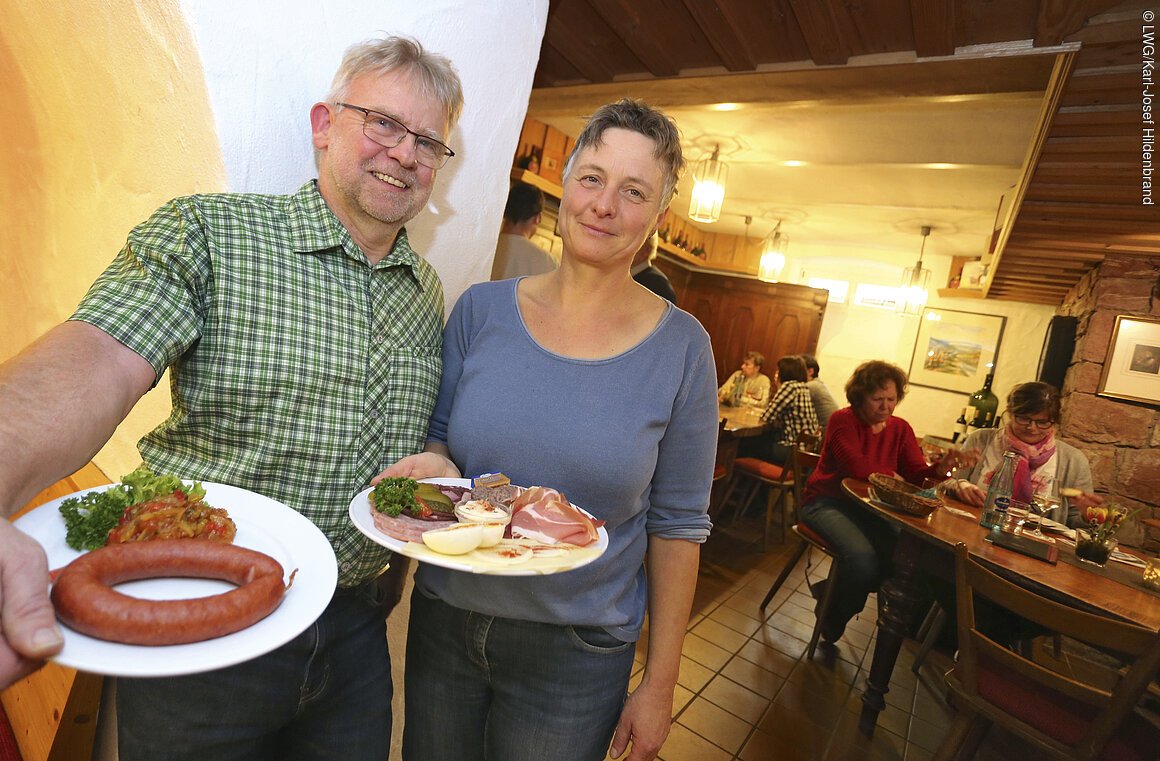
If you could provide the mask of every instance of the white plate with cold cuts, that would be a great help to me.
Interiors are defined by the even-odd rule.
[[[268,616],[242,631],[201,642],[166,646],[130,645],[102,640],[82,634],[62,624],[64,648],[52,661],[75,669],[108,676],[139,677],[177,676],[213,670],[256,658],[290,641],[316,620],[331,600],[337,583],[337,563],[329,541],[313,523],[290,507],[257,493],[229,485],[203,482],[208,505],[224,509],[238,526],[234,544],[268,554],[283,566],[286,581],[298,570],[279,607]],[[108,488],[87,489],[41,505],[15,521],[16,526],[37,540],[45,548],[50,569],[60,569],[82,553],[69,547],[65,540],[65,522],[58,509],[63,500]],[[214,595],[235,588],[227,582],[207,579],[159,578],[118,584],[116,590],[142,599],[185,599]]]
[[[597,529],[598,539],[583,547],[567,544],[555,545],[524,539],[503,539],[499,544],[489,548],[479,548],[462,555],[449,555],[431,551],[416,532],[415,541],[406,541],[387,535],[375,525],[370,494],[374,491],[372,487],[357,494],[350,504],[349,513],[353,524],[371,540],[405,556],[448,569],[480,574],[523,576],[553,574],[575,569],[592,562],[608,548],[608,533],[602,525]],[[420,479],[434,484],[472,488],[472,479]],[[448,527],[451,522],[430,522],[430,529]],[[591,513],[573,505],[591,518]],[[413,524],[418,523],[413,519],[406,519]]]

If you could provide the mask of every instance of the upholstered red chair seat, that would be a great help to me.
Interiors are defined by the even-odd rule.
[[[713,476],[713,480],[716,481],[724,478],[727,473],[726,467],[723,465],[716,465],[714,469]]]
[[[1074,746],[1082,740],[1098,710],[1081,701],[1055,692],[1044,691],[1040,685],[1022,675],[1000,668],[988,658],[979,657],[977,680],[980,695],[1012,716],[1067,745]],[[1156,752],[1160,745],[1160,729],[1134,713],[1129,717],[1104,748],[1100,758],[1109,761],[1145,761],[1156,758]]]
[[[804,523],[799,520],[794,530],[806,540],[828,550],[829,550],[828,542],[818,534],[812,530]]]
[[[781,466],[757,458],[749,457],[743,457],[736,460],[734,464],[735,469],[773,481],[782,481],[785,477],[785,469]]]

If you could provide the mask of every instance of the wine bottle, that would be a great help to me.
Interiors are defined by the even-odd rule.
[[[955,426],[952,438],[952,443],[957,443],[961,438],[965,438],[967,434],[967,430],[968,426],[966,417],[970,407],[964,407],[955,422]]]
[[[993,372],[987,374],[982,388],[971,394],[968,402],[974,413],[968,417],[973,421],[973,426],[977,428],[989,427],[993,424],[998,405],[998,398],[991,390],[994,374]]]

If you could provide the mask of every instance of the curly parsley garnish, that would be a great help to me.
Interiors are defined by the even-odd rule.
[[[418,484],[416,480],[410,478],[396,477],[388,477],[379,482],[374,488],[373,495],[373,504],[375,509],[393,517],[398,517],[404,509],[410,512],[415,504],[414,496]]]
[[[92,550],[106,545],[110,531],[116,527],[128,507],[173,493],[179,489],[192,498],[203,498],[206,492],[199,482],[187,487],[178,477],[168,474],[156,475],[144,464],[129,474],[124,476],[121,482],[101,492],[89,492],[81,497],[64,500],[59,509],[66,523],[66,543],[76,550]]]

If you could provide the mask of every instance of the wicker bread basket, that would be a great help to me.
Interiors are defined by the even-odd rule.
[[[871,485],[871,497],[900,512],[917,517],[925,517],[929,515],[942,504],[940,499],[922,496],[918,494],[920,488],[893,476],[875,473],[869,476],[869,481]]]

